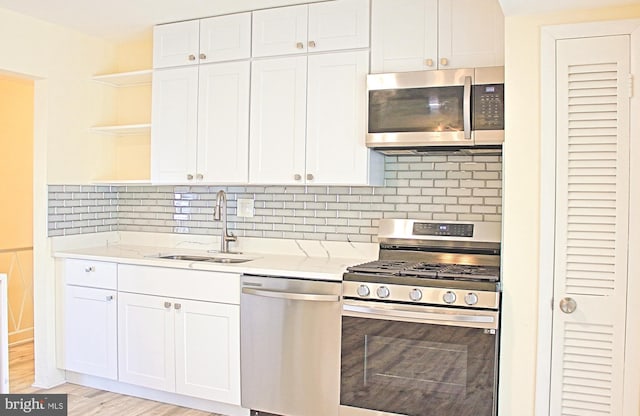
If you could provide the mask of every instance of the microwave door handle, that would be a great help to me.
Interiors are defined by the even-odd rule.
[[[469,76],[464,76],[464,88],[463,95],[464,93],[463,102],[463,117],[464,139],[471,139],[471,88],[472,78]]]

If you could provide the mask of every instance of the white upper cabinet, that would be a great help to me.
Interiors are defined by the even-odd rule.
[[[304,161],[305,154],[306,100],[306,82],[307,56],[295,56],[282,58],[254,61],[252,66],[251,99],[250,167],[249,179],[251,183],[304,183],[305,166]]]
[[[205,63],[238,60],[250,58],[251,52],[251,13],[244,13],[208,18],[200,21],[200,39],[199,60],[201,64]]]
[[[370,165],[372,158],[379,158],[378,162],[382,162],[382,156],[365,147],[365,104],[366,88],[364,80],[368,71],[369,54],[366,50],[340,53],[312,55],[308,57],[307,124],[306,153],[306,184],[373,184],[381,181],[370,177],[371,172]],[[382,165],[372,171],[382,173]]]
[[[151,178],[153,183],[247,183],[248,177],[249,104],[251,20],[251,13],[243,13],[159,26],[154,29],[154,69],[152,92]],[[195,50],[183,50],[181,56],[197,56],[194,60],[184,60],[179,65],[163,60],[164,56],[156,54],[168,49],[158,44],[171,44],[170,39],[179,39],[181,30],[192,30],[195,24],[199,32]],[[161,66],[174,66],[169,69]]]
[[[271,9],[267,9],[253,12],[252,53],[254,57],[270,56],[288,54],[297,54],[306,53],[307,25],[307,19],[308,7],[304,5]]]
[[[373,0],[372,7],[371,58],[371,73],[423,70],[421,69],[435,69],[437,58],[438,32],[437,0]],[[431,66],[426,65],[428,60],[432,62]]]
[[[153,37],[153,68],[159,68],[189,65],[194,65],[198,63],[199,39],[199,21],[195,20],[155,26]]]
[[[361,48],[368,48],[370,43],[369,24],[370,19],[369,0],[338,0],[330,2],[310,4],[308,20],[308,52],[317,52]]]
[[[154,71],[152,90],[152,124],[151,147],[151,178],[153,182],[164,183],[176,181],[180,183],[195,179],[196,171],[197,129],[198,77],[198,67],[182,67]]]
[[[440,69],[471,67],[504,66],[504,17],[498,0],[439,0],[438,5],[439,40],[438,44],[439,58],[438,63]]]
[[[372,0],[371,65],[371,73],[394,72],[471,67],[496,66],[504,65],[504,18],[498,0]]]
[[[368,69],[368,51],[353,51],[347,52],[258,60],[253,62],[252,77],[252,95],[250,146],[250,183],[307,184],[349,184],[353,185],[382,184],[382,155],[373,152],[365,147],[365,80]]]
[[[258,57],[305,53],[358,48],[365,48],[369,46],[369,0],[338,0],[330,2],[286,7],[255,11],[253,15],[252,56]]]
[[[200,20],[195,20],[154,26],[153,68],[161,68],[190,65],[195,65],[200,63],[217,62],[250,58],[251,36],[251,13],[246,13],[218,16]]]
[[[229,184],[246,183],[248,179],[250,64],[247,60],[206,65],[201,65],[199,71],[197,162],[196,175],[200,174],[205,181]]]
[[[250,63],[246,60],[188,67],[163,69],[154,71],[151,152],[151,178],[153,183],[246,183],[248,178],[249,100]]]

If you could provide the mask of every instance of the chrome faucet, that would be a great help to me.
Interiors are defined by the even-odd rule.
[[[216,204],[214,210],[214,220],[218,221],[222,220],[221,240],[220,251],[222,253],[229,253],[229,242],[235,242],[238,238],[232,233],[228,233],[227,226],[227,200],[225,191],[219,190],[216,196]]]

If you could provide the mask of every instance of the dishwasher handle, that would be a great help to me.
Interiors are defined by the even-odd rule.
[[[287,292],[264,289],[257,289],[246,287],[242,287],[242,293],[245,294],[264,297],[289,300],[311,301],[320,302],[337,302],[341,299],[339,295],[316,294]]]

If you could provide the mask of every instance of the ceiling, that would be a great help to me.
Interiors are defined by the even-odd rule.
[[[58,1],[44,0],[0,0],[0,7],[56,24],[72,28],[82,33],[115,41],[129,38],[145,33],[149,33],[151,27],[156,24],[279,6],[313,2],[322,0],[110,0],[63,0],[64,7]],[[570,9],[600,7],[633,3],[640,3],[640,0],[499,0],[506,16],[550,12]]]

